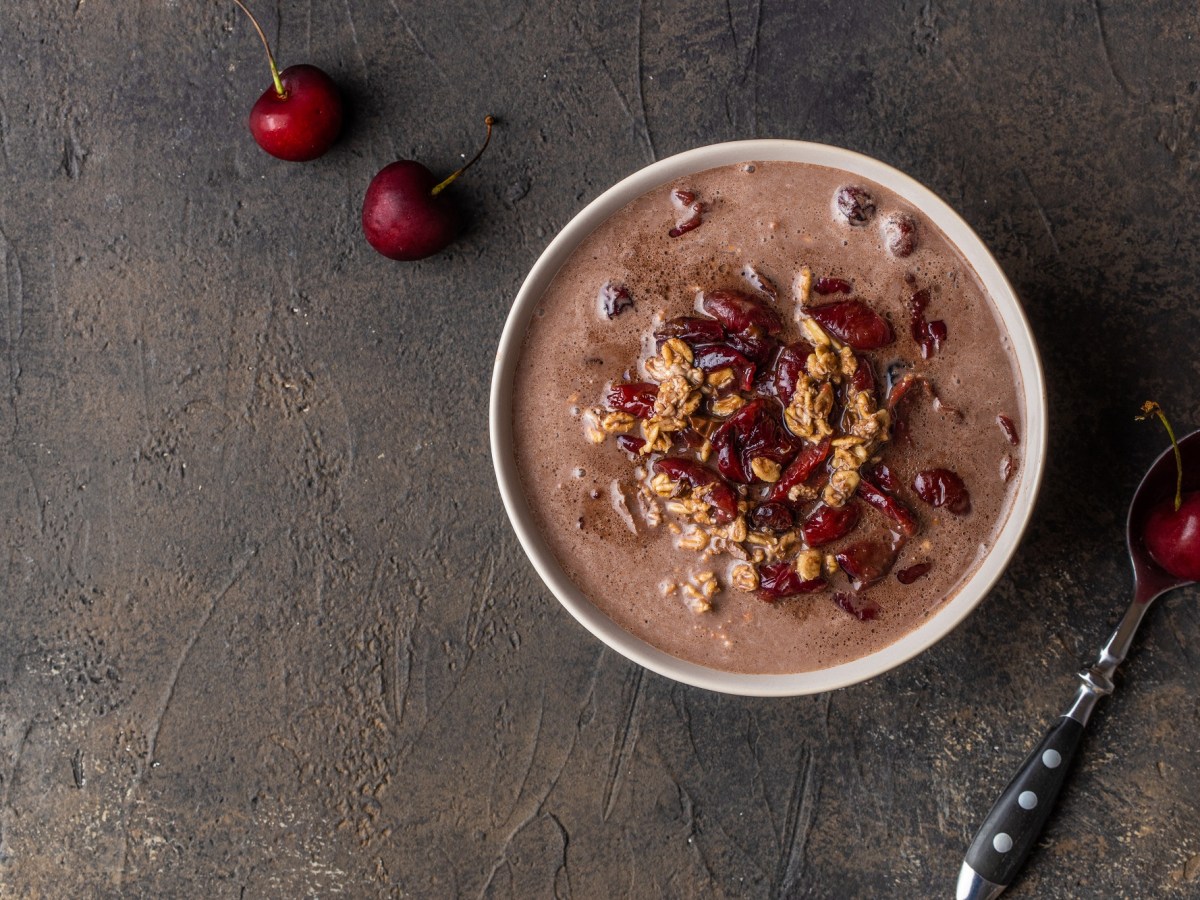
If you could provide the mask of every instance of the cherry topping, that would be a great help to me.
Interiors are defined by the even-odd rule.
[[[749,515],[750,524],[757,529],[778,532],[785,532],[791,529],[794,523],[794,517],[790,509],[784,503],[764,503],[756,506]]]
[[[927,359],[934,356],[946,339],[948,332],[945,322],[941,320],[926,322],[925,311],[930,299],[929,289],[921,289],[912,295],[907,304],[910,315],[910,327],[912,336],[921,349],[922,357]]]
[[[952,471],[940,468],[918,472],[913,481],[913,489],[922,500],[934,507],[945,507],[951,512],[957,515],[965,515],[971,511],[970,495],[961,478]]]
[[[850,533],[858,522],[860,515],[858,504],[849,503],[841,507],[831,507],[823,504],[816,509],[802,525],[802,532],[805,543],[814,548],[826,545],[841,538]]]
[[[717,480],[717,475],[697,461],[676,457],[665,457],[655,461],[653,467],[655,474],[664,474],[673,481],[678,481],[690,487],[696,487],[709,484]]]
[[[917,244],[917,229],[916,222],[913,217],[905,213],[894,213],[886,218],[882,224],[885,244],[889,252],[894,256],[900,258],[906,258],[914,252]]]
[[[829,456],[831,449],[831,440],[827,438],[817,443],[807,443],[784,471],[778,481],[769,488],[766,497],[768,501],[789,499],[788,495],[793,488],[804,483],[824,460]]]
[[[648,419],[654,415],[654,409],[659,387],[653,383],[622,383],[612,387],[606,398],[606,403],[609,409],[626,413],[639,419]]]
[[[1020,442],[1019,435],[1016,426],[1010,417],[1003,414],[997,415],[997,423],[1012,446],[1018,446]]]
[[[771,383],[775,396],[785,404],[790,403],[801,373],[804,372],[807,358],[812,352],[812,348],[807,342],[798,341],[782,348],[777,356],[770,375]],[[864,368],[864,361],[859,359],[859,368]]]
[[[858,357],[855,371],[850,380],[851,387],[855,393],[866,392],[874,396],[876,388],[876,381],[871,362],[864,357]]]
[[[877,618],[880,611],[878,604],[870,598],[855,594],[849,594],[845,592],[837,592],[831,597],[839,608],[861,621],[873,620]]]
[[[675,226],[669,230],[668,235],[674,239],[700,226],[703,221],[704,204],[697,200],[696,194],[690,190],[676,189],[672,192],[672,202],[679,215]]]
[[[719,524],[731,522],[738,516],[738,496],[729,485],[720,481],[715,481],[707,489],[706,499],[714,508],[713,520]]]
[[[716,290],[703,292],[701,299],[702,308],[732,332],[746,332],[754,326],[769,334],[777,334],[782,328],[782,323],[777,313],[758,299],[737,291]]]
[[[660,345],[670,338],[677,338],[692,346],[722,342],[726,335],[724,327],[713,319],[703,317],[681,316],[663,322],[653,333]]]
[[[689,426],[681,430],[672,433],[673,443],[679,448],[688,450],[697,451],[706,443],[707,438],[693,427]]]
[[[598,302],[601,310],[604,314],[610,320],[624,311],[634,307],[634,302],[631,293],[625,286],[608,282],[601,287],[598,296]]]
[[[738,513],[737,497],[733,490],[719,478],[717,474],[696,461],[675,457],[666,457],[656,461],[652,468],[656,474],[664,474],[673,481],[680,482],[697,491],[715,508],[715,521],[722,523],[732,521]]]
[[[734,421],[740,413],[745,411],[746,406],[714,431],[711,439],[712,449],[715,454],[717,467],[721,474],[730,481],[747,485],[750,481],[742,461],[734,427]]]
[[[897,572],[896,577],[902,584],[909,585],[928,574],[932,567],[929,562],[915,564]]]
[[[760,367],[766,365],[779,345],[776,339],[768,335],[759,335],[748,332],[730,333],[726,339],[726,343]]]
[[[759,598],[767,602],[773,602],[799,594],[810,593],[821,590],[827,585],[823,577],[804,581],[794,567],[785,561],[777,561],[762,565],[759,570],[760,586],[757,593]]]
[[[757,458],[766,458],[781,465],[787,464],[796,454],[800,447],[799,441],[790,434],[782,424],[782,413],[774,400],[758,399],[747,405],[743,410],[752,408],[756,411],[739,421],[737,439],[740,444],[743,463],[748,472],[751,467],[751,461]]]
[[[918,533],[920,526],[914,515],[897,499],[885,493],[875,484],[866,477],[860,479],[858,495],[867,503],[897,524],[903,534],[910,537]]]
[[[895,562],[896,552],[890,545],[881,542],[868,540],[855,543],[844,548],[836,554],[836,560],[841,567],[853,580],[856,589],[873,584],[888,574]]]
[[[872,487],[876,486],[889,493],[895,493],[900,487],[900,482],[897,477],[886,464],[880,463],[870,471],[869,476],[872,482]]]
[[[775,402],[760,398],[750,402],[735,413],[714,432],[711,440],[713,449],[716,453],[718,469],[725,478],[738,483],[749,484],[757,480],[752,468],[752,460],[764,457],[782,466],[788,463],[799,449],[798,443],[782,426]]]
[[[645,445],[645,440],[640,437],[626,434],[617,436],[616,441],[619,448],[627,453],[634,459],[638,458],[641,450]]]
[[[713,345],[700,345],[694,348],[693,364],[707,374],[725,368],[732,368],[740,391],[751,391],[757,366],[740,353],[725,344],[715,344]]]
[[[824,277],[817,277],[812,284],[812,292],[819,295],[842,294],[848,294],[852,292],[852,285],[848,282],[840,278]]]
[[[863,188],[856,186],[847,185],[839,188],[834,197],[835,207],[851,226],[858,226],[865,225],[874,215],[876,207],[872,195]]]
[[[886,320],[865,304],[857,300],[844,300],[807,308],[807,312],[814,319],[830,334],[858,350],[874,350],[891,343],[895,339],[891,327]]]

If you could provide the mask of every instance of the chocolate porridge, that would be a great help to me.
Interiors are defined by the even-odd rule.
[[[513,386],[513,427],[517,465],[534,520],[564,571],[594,605],[627,631],[674,656],[718,669],[751,673],[792,673],[833,666],[879,650],[928,620],[974,571],[1003,524],[1020,475],[1017,466],[1024,425],[1017,367],[993,307],[966,260],[930,222],[892,191],[839,170],[798,163],[756,162],[714,168],[657,188],[621,208],[577,247],[537,305],[526,335]]]

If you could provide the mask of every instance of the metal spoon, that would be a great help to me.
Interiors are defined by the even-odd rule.
[[[1143,524],[1152,506],[1175,492],[1176,462],[1170,448],[1152,464],[1133,497],[1127,521],[1127,543],[1134,574],[1134,598],[1094,665],[1078,673],[1083,683],[1070,706],[1026,760],[988,814],[967,851],[957,884],[956,900],[993,900],[1013,882],[1049,817],[1097,701],[1114,691],[1113,675],[1129,651],[1136,632],[1152,602],[1166,592],[1193,582],[1171,576],[1152,561],[1142,539]],[[1185,476],[1184,490],[1200,488],[1200,430],[1179,441]]]

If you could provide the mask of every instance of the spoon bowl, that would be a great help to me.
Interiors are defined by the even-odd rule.
[[[1168,591],[1195,582],[1171,575],[1152,560],[1144,540],[1145,522],[1152,508],[1159,502],[1173,495],[1176,485],[1176,465],[1173,450],[1169,448],[1163,452],[1146,473],[1135,493],[1129,512],[1126,531],[1127,543],[1134,574],[1135,602],[1147,604]],[[1183,492],[1200,489],[1200,429],[1179,440],[1183,471]]]

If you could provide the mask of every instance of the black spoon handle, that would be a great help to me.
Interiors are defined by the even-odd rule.
[[[1073,758],[1078,750],[1084,731],[1084,724],[1064,714],[1027,758],[985,818],[965,857],[963,872],[968,868],[983,881],[1001,890],[1014,880],[1047,821],[1065,781]],[[959,900],[968,900],[997,895],[999,890],[963,894],[964,884],[960,878]]]
[[[1014,880],[1045,824],[1063,785],[1089,719],[1100,699],[1111,694],[1115,687],[1112,675],[1128,654],[1133,638],[1151,603],[1156,597],[1179,584],[1146,581],[1141,577],[1135,579],[1135,596],[1094,665],[1078,673],[1082,683],[1071,706],[1029,756],[989,813],[967,852],[958,880],[955,900],[993,900]]]

